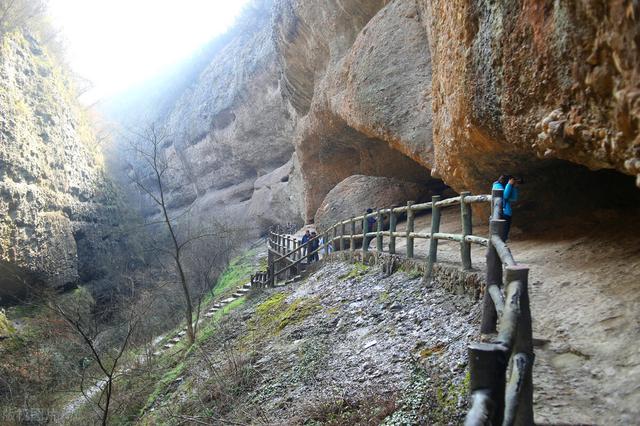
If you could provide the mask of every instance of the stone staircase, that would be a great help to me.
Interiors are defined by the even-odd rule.
[[[232,302],[246,295],[252,291],[252,286],[251,282],[247,282],[236,290],[231,296],[216,302],[210,307],[198,321],[198,325],[201,325],[205,319],[210,319],[219,311]],[[305,264],[299,274],[288,279],[276,283],[275,287],[283,287],[289,284],[300,281],[310,273],[318,268],[319,262],[311,265],[307,265]],[[158,350],[153,353],[154,357],[160,355],[165,351],[171,349],[183,339],[187,332],[185,327],[177,333]]]

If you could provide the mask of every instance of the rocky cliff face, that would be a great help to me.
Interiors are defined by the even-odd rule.
[[[0,50],[0,298],[23,288],[24,283],[40,282],[55,287],[101,278],[108,273],[101,261],[119,244],[114,232],[120,218],[113,188],[104,175],[95,137],[77,104],[69,85],[60,69],[52,63],[43,46],[33,37],[17,33],[4,37]]]
[[[170,208],[175,210],[190,209],[197,218],[204,219],[213,215],[233,218],[234,222],[248,226],[256,235],[275,223],[300,221],[302,197],[298,163],[291,141],[295,120],[280,93],[278,77],[279,71],[271,35],[269,13],[271,2],[257,2],[255,10],[249,12],[228,42],[213,54],[207,67],[179,97],[170,110],[159,122],[169,136],[161,154],[168,159],[173,172],[168,180]]]
[[[555,159],[562,159],[594,169],[613,169],[629,175],[640,175],[640,136],[638,132],[638,70],[640,66],[638,51],[640,28],[637,22],[640,10],[634,1],[578,1],[572,2],[502,1],[489,4],[475,0],[446,1],[420,1],[419,5],[424,14],[424,24],[428,33],[433,64],[433,88],[435,173],[456,188],[468,187],[476,190],[484,185],[488,176],[506,168],[513,170],[535,170]]]
[[[300,1],[279,1],[274,10],[274,35],[283,70],[281,87],[299,117],[294,139],[305,183],[305,216],[312,219],[325,196],[339,182],[353,174],[395,177],[411,182],[426,183],[431,179],[429,172],[433,158],[431,123],[431,64],[427,35],[415,2],[358,1],[316,2]]]
[[[264,0],[237,33],[212,58],[208,67],[174,105],[164,122],[173,137],[165,152],[181,172],[171,181],[173,207],[193,206],[204,214],[224,210],[260,228],[288,217],[312,220],[328,193],[341,181],[355,175],[396,178],[423,186],[426,193],[443,183],[458,191],[487,192],[493,180],[501,173],[524,175],[530,200],[521,206],[523,211],[564,213],[574,209],[605,205],[639,204],[640,196],[630,176],[640,176],[637,93],[638,89],[638,8],[634,3],[581,1],[570,3],[500,1],[491,5],[472,0],[441,1],[361,0]]]
[[[624,175],[638,175],[640,160],[638,125],[638,6],[628,2],[595,2],[553,3],[503,1],[490,5],[474,1],[366,1],[316,2],[290,0],[278,2],[274,14],[274,32],[283,70],[282,90],[299,117],[294,138],[305,181],[305,216],[311,218],[329,190],[344,178],[355,174],[384,175],[422,183],[438,178],[457,190],[487,192],[491,182],[501,173],[524,174],[531,194],[547,192],[546,202],[528,203],[532,211],[568,210],[579,205],[638,203],[638,192]],[[550,186],[557,187],[562,197],[547,193]],[[581,188],[591,187],[590,200]],[[588,170],[616,170],[594,174]]]

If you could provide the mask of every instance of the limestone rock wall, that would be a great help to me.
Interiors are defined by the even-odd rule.
[[[168,179],[169,205],[172,210],[192,209],[196,220],[205,220],[212,216],[231,218],[238,224],[247,227],[253,235],[264,232],[272,223],[301,222],[302,189],[297,158],[294,154],[292,136],[296,120],[291,108],[280,93],[279,68],[272,39],[270,15],[271,0],[255,2],[255,10],[248,12],[227,42],[209,60],[209,64],[180,96],[160,123],[168,137],[161,153],[169,160],[172,172]],[[156,212],[152,209],[145,214],[153,216]]]
[[[435,151],[435,173],[456,188],[478,189],[486,184],[487,178],[502,170],[534,170],[549,163],[549,159],[562,159],[594,169],[613,169],[626,174],[640,176],[640,136],[638,132],[639,79],[640,59],[638,47],[640,28],[638,22],[640,10],[636,2],[579,0],[568,2],[536,1],[501,1],[488,3],[474,0],[418,0],[429,37],[433,66],[433,132]]]
[[[337,183],[352,175],[387,176],[422,184],[432,181],[429,172],[433,157],[431,130],[431,69],[428,40],[417,5],[412,1],[347,1],[333,2],[328,0],[319,2],[301,1],[280,1],[274,9],[274,37],[283,70],[281,84],[283,95],[288,98],[299,118],[294,137],[305,185],[305,218],[312,219],[325,196]]]
[[[120,245],[115,230],[120,221],[120,213],[114,189],[104,174],[96,139],[76,100],[63,71],[52,62],[43,46],[33,37],[27,34],[16,33],[3,37],[0,48],[0,298],[24,289],[24,284],[39,282],[54,287],[97,279],[109,273],[101,261]]]

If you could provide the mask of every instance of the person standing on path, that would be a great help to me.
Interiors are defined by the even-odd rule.
[[[512,220],[512,209],[511,202],[517,201],[519,195],[517,185],[517,181],[513,176],[507,175],[501,175],[496,182],[493,183],[492,190],[503,190],[503,202],[501,218],[506,221],[504,240],[507,241],[511,226]]]
[[[310,231],[307,229],[303,237],[302,236],[301,244],[303,245],[305,244],[310,240],[311,236]],[[307,258],[308,253],[310,253],[309,247],[308,245],[303,248],[303,255],[306,259],[306,263],[310,263],[310,261],[308,257]]]

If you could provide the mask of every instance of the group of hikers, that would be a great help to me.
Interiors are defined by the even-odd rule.
[[[492,190],[503,190],[503,202],[501,218],[506,221],[504,236],[506,242],[510,231],[512,220],[512,208],[511,203],[518,200],[518,185],[522,180],[510,175],[502,175],[493,183]],[[307,259],[307,263],[317,262],[320,259],[318,253],[321,242],[316,232],[307,229],[301,240],[301,244],[309,243],[304,249],[304,255]],[[376,229],[377,221],[375,217],[369,215],[367,222],[369,232],[373,232]],[[366,237],[364,244],[368,246],[373,237]],[[367,208],[367,214],[373,213],[373,208]],[[330,246],[329,251],[332,251]]]

